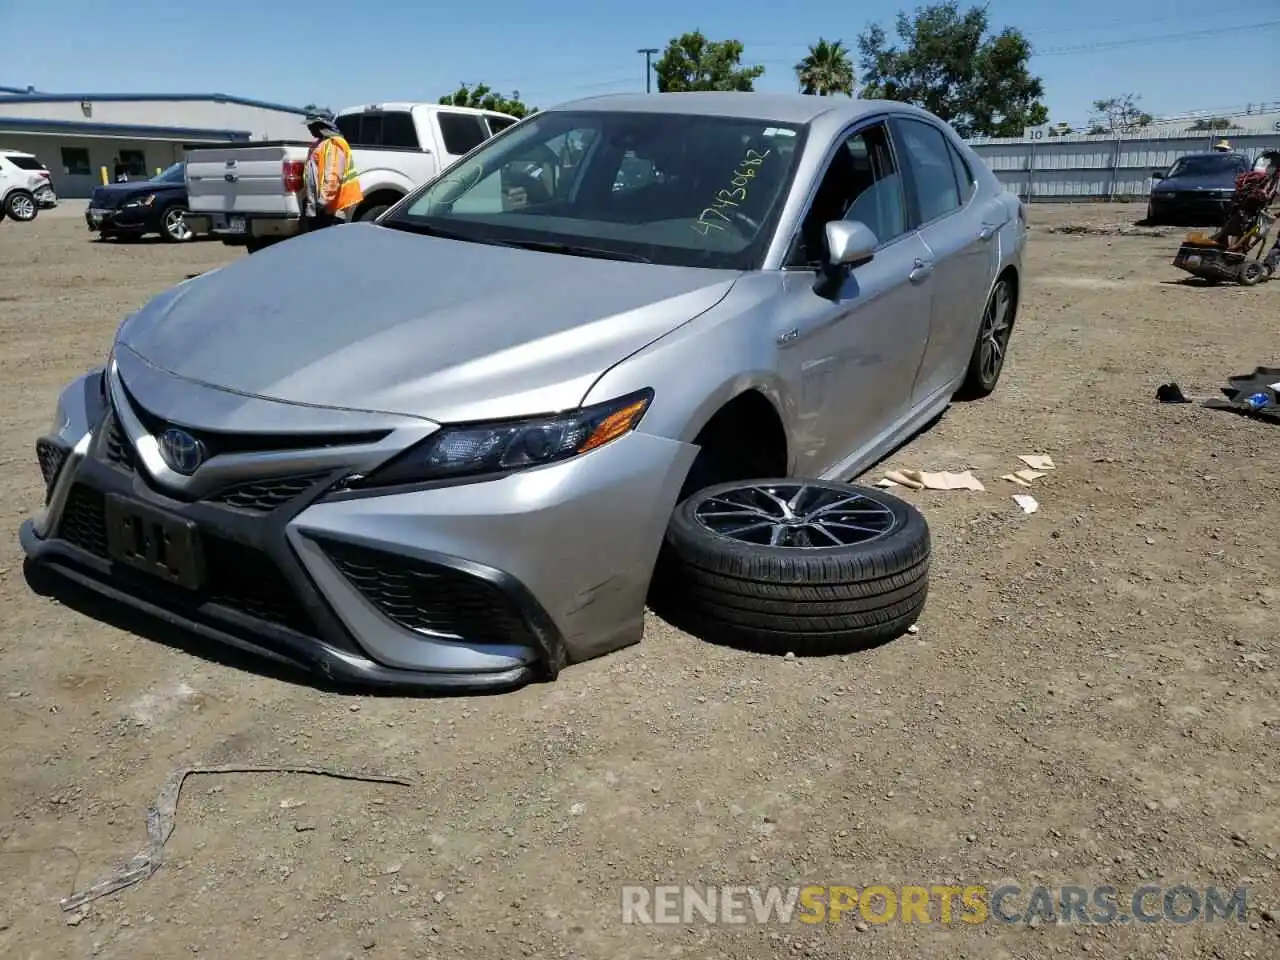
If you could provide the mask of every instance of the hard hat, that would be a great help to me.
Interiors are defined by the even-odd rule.
[[[1230,151],[1232,148],[1228,140],[1223,139],[1214,145],[1214,149],[1220,151]]]

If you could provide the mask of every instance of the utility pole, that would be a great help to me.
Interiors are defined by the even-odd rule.
[[[646,62],[646,93],[652,93],[652,55],[659,52],[658,48],[641,48],[636,52],[644,54]]]

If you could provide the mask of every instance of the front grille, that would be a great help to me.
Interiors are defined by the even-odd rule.
[[[183,607],[209,602],[218,604],[252,617],[308,635],[315,635],[316,627],[286,577],[268,555],[250,546],[214,535],[202,529],[200,539],[204,555],[207,584],[195,594],[136,573],[128,568],[117,568],[123,579],[140,578],[130,581],[145,591],[144,598]],[[100,558],[108,558],[104,493],[79,482],[72,487],[59,523],[57,537]]]
[[[40,439],[36,445],[36,452],[46,490],[46,504],[48,503],[58,476],[66,460],[68,450],[48,440]]]
[[[383,430],[340,433],[235,433],[201,429],[173,423],[142,406],[126,387],[124,391],[128,398],[131,410],[149,434],[158,437],[171,427],[180,426],[203,444],[209,457],[227,454],[301,450],[376,443],[386,437],[391,431]]]
[[[59,521],[57,536],[62,539],[96,556],[104,558],[108,556],[105,511],[105,497],[99,490],[77,483],[70,490]]]
[[[535,641],[524,618],[510,598],[498,587],[487,581],[440,565],[349,544],[326,541],[321,544],[329,557],[363,596],[388,618],[411,630],[459,638],[473,642],[533,645]]]
[[[246,511],[262,513],[271,511],[308,491],[327,477],[328,473],[314,473],[302,475],[266,479],[236,484],[223,489],[209,498],[215,502]]]
[[[135,453],[114,413],[109,413],[105,423],[106,430],[104,449],[107,460],[124,470],[131,472],[135,470],[136,464]]]

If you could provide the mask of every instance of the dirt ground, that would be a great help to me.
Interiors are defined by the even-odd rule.
[[[193,641],[181,646],[107,625],[33,593],[25,580],[16,527],[43,502],[33,447],[64,381],[102,360],[119,318],[183,276],[240,257],[217,243],[101,245],[70,215],[0,229],[0,597],[0,953],[5,958],[495,958],[1029,958],[1086,953],[1105,958],[1280,957],[1280,629],[1278,428],[1223,412],[1153,403],[1156,385],[1175,379],[1188,394],[1212,394],[1229,376],[1280,363],[1280,281],[1254,288],[1188,286],[1169,264],[1180,235],[1059,234],[1054,223],[1133,224],[1136,206],[1036,207],[1022,310],[1004,380],[992,399],[957,406],[885,466],[976,470],[988,492],[908,493],[930,519],[935,546],[934,588],[917,633],[866,654],[804,661],[762,657],[700,643],[652,617],[641,645],[566,671],[558,681],[495,697],[428,699],[358,697],[319,690]],[[1141,884],[1248,887],[1246,922],[1095,926],[828,923],[624,925],[620,889],[627,884],[849,885],[1116,885],[1122,903]],[[163,868],[148,881],[68,916],[57,905],[145,845],[145,811],[173,769],[212,763],[309,765],[407,775],[408,788],[272,774],[201,776],[188,780]],[[1040,512],[1023,516],[1000,477],[1027,453],[1050,454],[1058,468],[1034,484]]]

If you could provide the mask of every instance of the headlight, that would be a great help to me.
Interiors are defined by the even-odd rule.
[[[512,421],[448,425],[369,475],[350,477],[340,486],[347,488],[363,488],[418,483],[451,478],[501,474],[569,459],[605,445],[635,429],[652,401],[653,392],[648,389],[610,401],[566,413]]]
[[[126,207],[151,206],[156,199],[155,194],[152,194],[128,200],[124,205]]]

